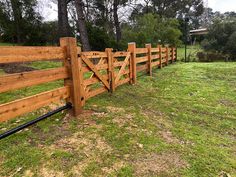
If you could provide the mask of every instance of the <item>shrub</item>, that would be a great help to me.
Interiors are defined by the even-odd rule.
[[[216,56],[220,55],[218,54],[229,55],[229,59],[234,60],[236,60],[236,20],[235,18],[231,18],[223,21],[219,20],[215,21],[209,29],[209,32],[206,38],[202,43],[203,48],[208,52],[215,53],[216,53]]]
[[[207,62],[222,61],[226,61],[228,60],[228,56],[221,53],[207,52],[199,52],[197,53],[198,61],[201,62]]]

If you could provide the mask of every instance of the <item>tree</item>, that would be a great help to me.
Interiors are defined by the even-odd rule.
[[[77,25],[79,30],[80,36],[81,41],[83,50],[86,51],[90,51],[91,49],[89,44],[89,40],[87,32],[86,24],[83,10],[83,4],[82,0],[75,0],[75,4],[77,13],[77,22],[78,20]]]
[[[137,18],[132,25],[126,24],[123,28],[123,40],[127,42],[133,41],[136,42],[138,46],[142,45],[145,43],[151,43],[155,46],[157,43],[161,44],[179,45],[181,42],[179,39],[181,35],[181,33],[179,29],[178,30],[179,26],[178,20],[174,19],[166,18],[161,18],[160,16],[149,13],[144,15]]]
[[[157,13],[160,17],[175,18],[182,18],[187,15],[190,16],[188,15],[200,16],[203,12],[204,5],[202,0],[186,0],[182,1],[176,0],[144,0],[144,3],[140,3],[135,6],[137,7],[134,7],[132,14],[138,16],[136,15],[141,15],[147,13],[152,13],[156,14]]]
[[[31,40],[30,38],[35,36],[35,33],[39,32],[40,27],[42,23],[42,18],[38,12],[36,12],[37,2],[36,0],[6,0],[0,2],[0,27],[3,32],[3,38],[7,40],[9,42],[14,42],[24,44],[29,44]]]
[[[232,59],[236,60],[236,42],[235,44],[236,38],[236,29],[229,37],[228,42],[227,40],[226,47],[227,53],[228,53],[230,54]]]
[[[14,31],[12,16],[10,12],[10,3],[6,1],[1,1],[0,4],[0,27],[1,33],[3,40],[14,42],[14,38],[13,33],[14,35],[13,29]]]
[[[235,44],[236,36],[236,18],[229,18],[226,20],[227,19],[222,20],[218,19],[213,22],[209,29],[209,32],[202,44],[205,50],[208,51],[218,52],[224,54],[230,55],[231,60],[232,59],[236,59],[236,42]]]
[[[114,0],[113,5],[113,13],[114,23],[116,31],[116,41],[119,42],[120,42],[121,38],[121,31],[119,19],[118,14],[118,8],[120,1],[118,0]]]
[[[95,26],[91,24],[88,24],[87,27],[89,35],[89,39],[91,46],[92,50],[103,51],[107,48],[110,47],[115,49],[115,40],[109,36],[105,30],[99,27]]]
[[[201,15],[203,7],[203,1],[201,0],[186,0],[182,1],[176,0],[152,0],[154,11],[157,12],[161,17],[165,16],[163,17],[176,18],[174,17],[181,18],[187,14],[191,11],[191,12],[196,14]],[[197,13],[201,12],[200,13],[200,14]]]
[[[94,9],[91,11],[95,12],[93,14],[89,14],[94,18],[89,18],[94,20],[90,21],[90,22],[94,22],[95,25],[104,28],[110,35],[114,36],[118,44],[120,42],[122,35],[121,25],[120,20],[119,13],[119,9],[128,5],[128,1],[129,3],[133,0],[94,0],[90,6],[89,7]]]
[[[17,43],[21,43],[22,41],[22,37],[23,37],[21,33],[22,33],[21,26],[22,28],[22,5],[23,5],[20,1],[16,0],[12,0],[10,1],[11,3],[12,11],[13,11],[14,27],[16,31]]]
[[[70,28],[68,20],[68,18],[67,3],[68,3],[67,0],[58,0],[58,27],[59,37],[67,37],[71,36]]]

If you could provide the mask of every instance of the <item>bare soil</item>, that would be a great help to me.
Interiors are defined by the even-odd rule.
[[[168,174],[168,172],[175,171],[173,170],[184,168],[188,166],[188,164],[183,160],[181,158],[178,153],[172,152],[165,152],[167,153],[159,154],[149,154],[145,156],[139,158],[134,161],[134,164],[136,176],[145,176],[161,174]]]
[[[8,74],[16,73],[27,72],[31,71],[36,70],[35,68],[24,65],[26,64],[20,63],[13,63],[9,64],[0,64],[0,69],[3,69],[4,72]]]

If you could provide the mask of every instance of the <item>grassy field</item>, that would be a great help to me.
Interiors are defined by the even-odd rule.
[[[193,63],[183,64],[179,63],[166,67],[161,70],[155,70],[154,77],[144,76],[138,78],[138,84],[134,86],[126,85],[119,87],[113,95],[106,93],[91,99],[87,102],[84,112],[79,119],[68,116],[66,112],[59,114],[39,123],[12,136],[0,141],[0,176],[123,176],[166,176],[213,177],[218,176],[222,173],[228,173],[232,176],[236,176],[236,146],[235,142],[236,134],[236,63]],[[0,95],[0,102],[4,102],[45,90],[60,86],[62,82],[58,81],[51,84],[46,84],[30,89],[23,89],[17,92],[13,92]],[[44,108],[9,122],[0,124],[0,133],[22,123],[46,112],[50,108]],[[34,67],[44,68],[40,63]]]

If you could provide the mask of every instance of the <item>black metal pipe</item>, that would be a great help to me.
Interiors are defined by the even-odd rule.
[[[37,118],[33,120],[23,124],[4,133],[0,134],[0,140],[9,136],[19,131],[36,123],[45,119],[62,111],[67,109],[71,109],[72,108],[72,104],[70,103],[68,103],[64,106],[60,107],[57,109],[53,111],[48,112],[48,113]]]

